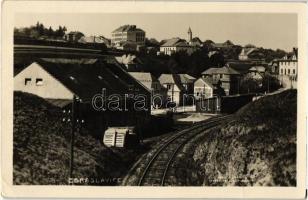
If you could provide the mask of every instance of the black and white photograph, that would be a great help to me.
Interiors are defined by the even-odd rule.
[[[173,188],[198,187],[232,187],[249,188],[257,186],[263,188],[279,187],[292,188],[299,186],[298,165],[298,123],[300,109],[298,103],[299,88],[306,82],[299,82],[299,72],[306,67],[301,61],[303,55],[299,41],[299,14],[295,12],[167,12],[102,12],[19,12],[14,14],[12,35],[13,47],[12,66],[8,66],[12,71],[12,162],[12,186],[78,186],[103,187],[144,186]]]

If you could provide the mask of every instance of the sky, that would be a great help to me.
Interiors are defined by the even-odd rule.
[[[38,13],[21,13],[15,16],[15,27],[26,27],[31,25],[35,25],[38,21],[46,27],[50,26],[55,29],[60,25],[67,27],[68,31],[82,31],[86,36],[95,35],[103,35],[111,39],[111,32],[120,26],[126,24],[130,24],[135,25],[145,31],[148,38],[154,38],[158,40],[167,39],[174,37],[179,37],[184,39],[188,39],[187,30],[190,26],[193,33],[193,37],[198,37],[203,41],[209,39],[219,43],[229,40],[236,44],[242,45],[253,44],[259,47],[270,48],[275,49],[279,48],[287,51],[291,51],[293,47],[297,47],[297,14],[263,13],[156,13],[90,13],[73,14],[67,13],[48,14]]]

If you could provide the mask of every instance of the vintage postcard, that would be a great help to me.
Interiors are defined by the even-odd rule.
[[[3,14],[2,19],[1,140],[2,195],[6,197],[137,198],[304,198],[306,182],[306,122],[307,50],[306,31],[307,9],[305,3],[216,3],[194,2],[96,1],[5,1],[2,6]]]

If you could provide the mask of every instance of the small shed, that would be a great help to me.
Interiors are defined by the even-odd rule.
[[[128,146],[136,140],[136,136],[135,129],[134,127],[109,127],[105,132],[103,140],[103,143],[108,147],[124,147]]]

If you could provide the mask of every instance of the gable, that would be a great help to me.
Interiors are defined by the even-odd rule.
[[[195,89],[197,87],[203,87],[212,88],[212,86],[210,85],[205,81],[201,78],[200,78],[196,81],[195,81],[194,85]]]
[[[72,92],[61,83],[61,82],[51,75],[37,63],[35,62],[34,62],[23,70],[18,74],[14,77],[14,90],[16,91],[20,91],[29,93],[34,94],[43,98],[50,99],[72,99],[73,97],[73,92]],[[40,84],[38,86],[37,82],[38,80],[42,80]],[[31,80],[26,83],[25,79]]]

